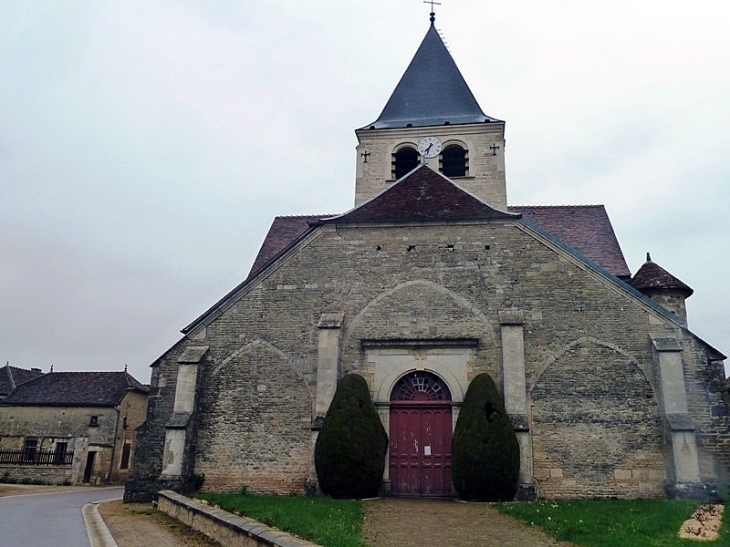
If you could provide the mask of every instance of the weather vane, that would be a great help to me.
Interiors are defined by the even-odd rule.
[[[435,19],[435,16],[434,5],[441,5],[441,3],[440,2],[436,2],[433,0],[423,0],[423,3],[429,4],[431,5],[431,9],[430,18],[431,23],[434,23]]]

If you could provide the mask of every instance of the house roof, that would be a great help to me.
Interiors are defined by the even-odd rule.
[[[146,393],[148,389],[126,372],[53,372],[43,375],[18,386],[0,405],[71,406],[93,406],[112,407],[120,404],[126,393],[131,390]]]
[[[631,275],[607,213],[603,205],[563,205],[559,206],[510,206],[508,211],[522,213],[525,219],[540,227],[600,266],[616,277],[628,279]]]
[[[324,220],[324,222],[348,223],[449,221],[494,219],[503,218],[519,218],[521,214],[499,211],[453,183],[450,179],[435,171],[426,164],[422,164],[368,201],[341,215]]]
[[[4,397],[10,393],[19,385],[43,374],[40,369],[24,369],[7,364],[0,369],[0,397]]]
[[[451,124],[494,122],[501,121],[484,114],[432,22],[420,46],[377,120],[361,129],[395,128],[411,126],[416,127]]]
[[[647,253],[647,260],[636,273],[630,283],[633,287],[642,292],[654,290],[673,290],[682,293],[687,298],[693,294],[693,289],[651,260],[649,253]]]

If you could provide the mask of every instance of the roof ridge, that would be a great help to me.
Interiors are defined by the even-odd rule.
[[[337,213],[335,214],[309,214],[287,215],[278,215],[274,218],[311,218],[309,217],[327,218],[341,213]]]
[[[537,208],[556,208],[579,207],[605,207],[605,204],[561,204],[557,205],[509,205],[510,208],[522,208],[526,207]]]

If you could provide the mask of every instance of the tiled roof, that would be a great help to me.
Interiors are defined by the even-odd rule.
[[[512,214],[497,210],[459,187],[450,180],[423,163],[372,199],[342,215],[325,220],[326,222],[349,223],[382,222],[394,221],[403,222],[476,220],[504,218],[519,218],[520,214]]]
[[[12,366],[7,364],[0,369],[0,397],[4,397],[10,393],[19,385],[43,374],[40,369],[34,370],[30,370]]]
[[[377,120],[361,129],[376,129],[412,126],[417,127],[438,125],[495,122],[499,121],[484,114],[437,31],[432,24],[412,60]]]
[[[630,278],[630,272],[605,209],[603,205],[576,205],[574,206],[521,206],[509,207],[510,212],[522,214],[524,218],[550,233],[615,276],[626,279]],[[274,257],[309,230],[311,224],[334,215],[276,216],[267,235],[250,272],[249,277],[256,273]]]
[[[694,291],[690,287],[657,264],[652,261],[647,252],[647,260],[636,273],[630,283],[634,288],[642,292],[654,289],[674,290],[684,294],[686,298],[692,295]]]
[[[275,217],[249,273],[249,278],[256,273],[289,245],[295,241],[310,229],[310,224],[327,217],[334,216],[330,214],[328,215],[284,216]]]
[[[148,389],[126,372],[52,372],[38,377],[19,386],[0,404],[7,405],[87,406],[116,406],[121,402],[127,391],[132,390],[146,393]]]
[[[572,206],[510,206],[509,211],[522,213],[524,218],[543,229],[617,277],[627,279],[631,275],[606,211],[604,205],[576,205]]]
[[[605,208],[601,205],[570,205],[548,206],[529,205],[510,207],[509,212],[522,213],[523,217],[557,238],[617,277],[628,279],[631,273],[622,252]],[[249,278],[264,267],[267,263],[308,230],[311,224],[334,215],[308,215],[304,216],[284,216],[275,218],[249,274]]]

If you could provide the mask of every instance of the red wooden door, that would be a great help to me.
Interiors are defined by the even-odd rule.
[[[390,451],[389,472],[391,484],[391,493],[395,495],[428,496],[451,496],[451,454],[452,418],[450,402],[436,403],[413,403],[392,401],[391,405],[390,420]]]

